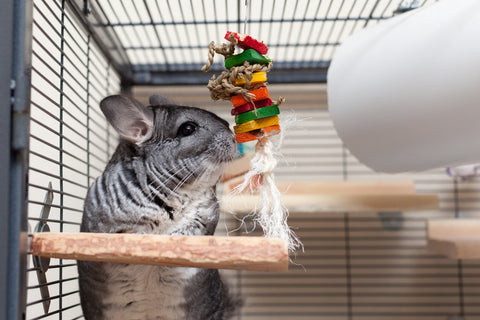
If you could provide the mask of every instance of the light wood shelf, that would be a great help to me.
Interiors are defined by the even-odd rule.
[[[428,251],[432,253],[443,255],[449,258],[456,259],[480,259],[480,220],[472,219],[445,219],[441,220],[431,220],[427,222],[428,244]]]
[[[33,233],[31,241],[31,254],[42,257],[121,263],[189,267],[267,271],[284,271],[288,269],[289,260],[287,242],[281,239],[258,237],[179,236],[132,234],[80,233],[64,233],[47,232],[43,233]]]
[[[290,182],[280,181],[276,183],[279,191],[284,194],[316,194],[359,195],[375,195],[380,194],[384,195],[405,194],[415,194],[415,186],[413,181],[343,181],[321,182]],[[233,188],[241,182],[241,178],[227,182],[225,185],[225,190],[227,193],[233,190]]]
[[[432,194],[416,194],[413,182],[405,181],[395,182],[379,181],[377,182],[314,182],[278,183],[279,190],[283,193],[282,200],[283,204],[292,212],[368,212],[391,211],[406,211],[439,210],[439,196]],[[249,213],[254,210],[260,199],[258,195],[243,194],[235,196],[229,196],[235,181],[225,186],[225,195],[222,201],[222,210],[242,214]]]

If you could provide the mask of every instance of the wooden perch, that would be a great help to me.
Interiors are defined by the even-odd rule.
[[[415,194],[415,186],[413,181],[342,181],[320,182],[290,182],[280,181],[276,183],[279,190],[282,194],[326,194],[349,195],[364,195],[368,194],[372,195],[399,194]],[[227,193],[231,191],[244,180],[235,180],[228,181],[225,185],[225,192]]]
[[[289,261],[287,244],[285,240],[271,238],[257,237],[228,237],[206,236],[178,236],[131,234],[79,233],[61,233],[48,232],[44,233],[33,233],[31,243],[31,254],[43,257],[121,263],[189,267],[270,271],[287,271]]]
[[[438,196],[434,195],[406,195],[402,194],[392,195],[300,195],[287,194],[282,197],[282,204],[288,208],[290,212],[310,212],[314,213],[329,212],[368,212],[391,211],[437,210],[439,206]],[[255,210],[255,205],[259,203],[259,196],[241,195],[240,196],[226,197],[223,199],[221,207],[225,212],[232,212],[242,214],[250,213]]]
[[[431,220],[427,222],[428,234],[428,251],[436,254],[440,254],[453,259],[480,259],[480,220],[470,219],[447,219],[445,220]]]
[[[364,212],[399,211],[437,210],[439,206],[439,200],[437,195],[429,194],[415,194],[415,184],[411,181],[365,181],[345,182],[278,182],[277,186],[282,194],[282,203],[292,212]],[[253,212],[260,199],[258,195],[243,194],[235,196],[228,195],[235,186],[236,181],[231,181],[225,185],[225,195],[221,207],[223,211],[244,214]]]

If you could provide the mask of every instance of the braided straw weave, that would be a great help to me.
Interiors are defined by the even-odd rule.
[[[252,101],[254,95],[248,91],[250,91],[265,85],[263,84],[251,85],[252,73],[257,72],[269,72],[274,64],[271,61],[268,65],[252,64],[246,62],[241,66],[233,67],[226,71],[223,71],[217,78],[214,74],[209,81],[207,87],[210,91],[212,100],[230,100],[233,95],[241,94],[248,101]],[[222,44],[216,47],[213,41],[209,44],[208,60],[201,70],[205,72],[208,72],[212,66],[215,53],[223,55],[226,59],[230,57],[234,54],[235,48],[238,42],[232,33],[229,37],[230,45]],[[246,83],[242,86],[234,86],[235,80],[245,79]],[[285,99],[280,97],[276,104],[282,103]]]

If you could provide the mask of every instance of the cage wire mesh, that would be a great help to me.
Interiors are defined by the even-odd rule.
[[[182,70],[197,71],[204,62],[205,47],[211,40],[220,41],[228,30],[244,31],[244,15],[248,15],[247,29],[249,34],[255,35],[275,51],[275,61],[285,68],[311,68],[328,63],[332,58],[335,48],[348,36],[365,27],[390,17],[398,8],[401,1],[250,1],[246,8],[241,1],[167,1],[161,2],[152,0],[127,2],[119,0],[107,0],[101,5],[108,25],[117,34],[133,65],[134,69],[140,71],[145,70],[150,71],[154,68],[171,71]],[[424,5],[429,1],[425,0],[417,5]]]
[[[87,2],[105,28],[111,31],[115,38],[120,42],[121,50],[127,57],[136,84],[163,81],[155,75],[169,73],[171,82],[175,73],[198,73],[206,58],[206,49],[210,41],[221,42],[227,30],[246,31],[254,37],[263,41],[275,52],[275,71],[284,70],[306,71],[323,70],[328,66],[336,49],[346,37],[366,27],[391,17],[402,7],[404,12],[409,9],[431,4],[437,0],[406,1],[402,0],[363,0],[301,1],[283,0],[247,1],[249,5],[245,8],[244,1],[238,0],[216,1],[212,0],[196,1],[158,1],[154,0],[136,1],[106,0]],[[222,70],[221,59],[217,58],[212,70]],[[191,78],[183,78],[180,80],[192,82]],[[244,21],[247,15],[248,22],[245,28]],[[209,77],[200,77],[202,82]],[[289,79],[288,74],[282,76]]]
[[[278,168],[277,179],[286,181],[393,180],[414,180],[418,192],[439,194],[441,203],[440,211],[403,213],[403,226],[396,230],[385,230],[377,213],[329,213],[317,214],[297,212],[291,214],[290,221],[306,247],[288,273],[229,272],[225,274],[235,289],[243,293],[245,304],[237,319],[409,319],[438,320],[453,316],[480,319],[480,276],[478,262],[453,262],[425,252],[425,220],[440,217],[478,217],[480,202],[476,196],[480,188],[478,181],[453,183],[441,170],[392,176],[374,173],[351,156],[337,137],[324,102],[312,109],[299,105],[294,109],[300,124],[289,131],[282,150],[284,157]],[[97,105],[103,97],[120,91],[121,78],[131,73],[130,84],[152,80],[152,74],[165,72],[164,76],[185,72],[196,72],[204,62],[206,47],[211,40],[221,41],[226,30],[243,30],[244,1],[123,1],[115,0],[75,2],[90,5],[103,29],[116,40],[125,54],[127,64],[106,52],[92,26],[85,26],[68,8],[69,1],[34,0],[33,40],[28,201],[29,223],[33,230],[39,220],[51,182],[54,197],[47,222],[52,231],[73,232],[79,229],[84,197],[88,186],[101,172],[116,144],[116,135],[106,123]],[[295,70],[315,70],[328,66],[336,47],[351,33],[390,17],[404,5],[405,12],[408,8],[403,0],[285,1],[250,1],[248,32],[258,35],[270,48],[278,69]],[[38,283],[36,269],[31,262],[28,271],[27,319],[83,319],[79,303],[76,262],[52,259],[44,284]],[[220,227],[235,228],[235,220],[225,217]],[[215,112],[229,120],[227,109]],[[49,297],[41,296],[41,288],[48,288]],[[426,0],[414,2],[420,6],[435,2]],[[51,304],[46,313],[43,304],[47,301]]]
[[[95,177],[101,173],[116,144],[116,135],[107,124],[98,107],[100,100],[107,95],[119,92],[120,80],[116,72],[91,40],[91,36],[65,8],[61,1],[34,1],[33,43],[31,99],[29,183],[28,188],[29,199],[28,203],[29,221],[32,228],[38,223],[48,189],[48,185],[52,182],[53,200],[47,221],[51,231],[70,232],[78,232],[82,214],[84,196],[88,187]],[[52,259],[47,274],[47,283],[38,283],[36,269],[31,262],[28,271],[28,292],[27,319],[75,319],[83,315],[79,303],[76,262]],[[48,287],[49,298],[41,295],[40,287]],[[46,314],[43,305],[48,299],[50,306]]]

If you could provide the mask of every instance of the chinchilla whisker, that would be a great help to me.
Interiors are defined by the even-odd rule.
[[[160,197],[162,200],[166,200],[166,198],[162,192],[161,191],[160,193],[161,189],[165,189],[169,190],[169,189],[160,178],[159,175],[155,174],[150,174],[149,176],[152,181],[148,186],[150,190],[149,196],[150,200],[151,200],[156,197]],[[148,163],[144,164],[148,170],[153,173],[157,171]]]
[[[162,168],[162,173],[166,173],[162,176],[168,175],[168,177],[165,181],[165,183],[169,183],[170,182],[174,179],[180,179],[176,176],[181,173],[185,168],[182,166],[177,170],[173,172],[169,172],[171,171],[164,169],[166,168]]]
[[[191,171],[190,171],[188,175],[185,176],[175,187],[171,192],[170,194],[173,194],[177,192],[190,178],[198,173],[203,168],[199,167],[198,167]]]
[[[195,179],[194,182],[194,183],[198,181],[203,179],[206,176],[204,175],[209,175],[212,173],[211,171],[213,167],[217,168],[215,163],[211,167],[210,166],[206,166],[202,168],[200,168],[196,170],[198,174]],[[200,169],[202,170],[199,170]]]
[[[153,198],[160,193],[162,193],[159,191],[164,191],[165,196],[163,200],[166,200],[176,193],[178,185],[179,184],[184,180],[188,179],[192,174],[191,171],[188,175],[183,178],[179,182],[174,189],[169,188],[167,184],[169,181],[170,183],[171,178],[164,180],[160,182],[160,179],[158,179],[160,183],[154,184],[153,182],[149,185],[153,188],[151,188],[150,196]],[[178,170],[174,172],[176,173],[173,174],[177,174],[179,173],[186,168],[182,167]],[[161,173],[157,171],[159,176],[165,177]]]

